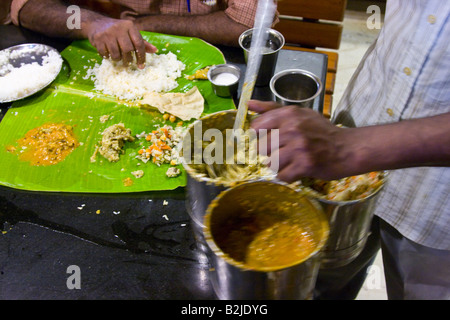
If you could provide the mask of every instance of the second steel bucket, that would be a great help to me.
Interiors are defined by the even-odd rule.
[[[381,188],[366,198],[350,201],[344,201],[340,202],[318,199],[330,224],[330,234],[329,239],[326,245],[323,249],[321,268],[335,268],[344,266],[350,263],[360,254],[364,247],[368,237],[375,207],[379,192]]]
[[[376,176],[376,180],[373,180],[373,184],[366,190],[363,196],[348,200],[345,196],[338,200],[334,197],[333,200],[319,196],[317,194],[306,191],[311,198],[319,202],[328,220],[330,228],[329,238],[326,245],[322,248],[321,269],[335,268],[344,266],[350,263],[360,254],[364,247],[368,237],[376,203],[381,190],[386,182],[388,172],[379,172]],[[364,176],[366,182],[370,174],[365,175],[350,177],[357,181]],[[358,190],[358,185],[347,186],[343,191],[350,190]],[[337,185],[343,185],[343,181],[339,179]]]

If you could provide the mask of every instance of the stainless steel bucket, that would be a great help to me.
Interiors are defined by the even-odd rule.
[[[194,175],[188,174],[187,176],[186,199],[186,208],[192,222],[192,227],[197,244],[202,251],[207,250],[206,243],[203,234],[203,227],[204,229],[203,219],[209,204],[214,200],[219,193],[227,188],[224,186],[213,183]]]
[[[194,234],[201,248],[205,246],[204,237],[203,239],[204,216],[209,205],[214,198],[221,192],[229,188],[229,185],[208,176],[199,171],[195,164],[196,164],[194,152],[198,152],[202,150],[195,150],[194,142],[202,138],[206,130],[213,128],[221,131],[233,128],[237,110],[228,110],[214,113],[199,119],[189,126],[183,138],[182,148],[180,160],[187,173],[186,200],[187,211],[193,223]],[[184,152],[185,148],[190,148],[192,152],[188,155]],[[249,112],[248,119],[253,116]]]
[[[385,183],[387,173],[385,173],[383,180],[383,184],[370,195],[361,199],[349,201],[333,201],[322,199],[316,199],[320,204],[329,222],[330,230],[328,241],[322,250],[322,254],[321,269],[335,268],[345,266],[354,260],[362,251],[369,235],[371,223],[373,218],[374,210],[380,192]]]
[[[295,299],[302,300],[311,299],[320,264],[320,250],[326,242],[328,234],[328,222],[319,205],[314,201],[302,196],[293,189],[283,184],[268,182],[258,181],[244,183],[222,192],[210,205],[205,216],[204,236],[209,248],[208,254],[211,266],[210,279],[216,294],[220,299]],[[286,225],[291,226],[301,221],[301,230],[306,230],[302,233],[281,233],[276,234],[282,242],[270,242],[275,244],[276,252],[283,256],[265,256],[267,264],[258,265],[237,257],[241,255],[240,234],[247,234],[247,227],[265,230],[263,217],[279,218]],[[288,235],[300,238],[306,234],[311,237],[311,247],[301,255],[295,256],[292,250],[288,250],[282,243],[289,245],[294,241]],[[239,234],[233,238],[238,239],[238,243],[229,243],[231,231],[236,233],[233,220],[245,223],[249,219],[253,222],[248,225],[243,225],[243,233]],[[254,243],[255,239],[248,236],[243,236],[242,244]],[[235,253],[229,248],[239,248]]]
[[[206,130],[213,128],[220,130],[224,130],[233,128],[234,120],[237,114],[237,110],[229,110],[211,114],[201,118],[189,126],[183,138],[182,148],[180,160],[187,173],[186,200],[187,210],[193,221],[201,227],[204,227],[203,221],[206,210],[211,201],[221,192],[227,188],[225,184],[210,177],[199,170],[196,165],[201,164],[203,160],[201,153],[200,158],[195,158],[202,149],[198,150],[199,147],[195,145],[199,139],[201,143]],[[185,148],[190,148],[191,152],[188,154]]]

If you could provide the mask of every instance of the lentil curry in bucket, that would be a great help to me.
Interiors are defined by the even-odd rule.
[[[261,181],[244,183],[223,192],[212,202],[207,211],[205,218],[205,238],[212,251],[233,265],[244,269],[267,272],[287,268],[301,263],[313,256],[322,248],[328,238],[328,223],[326,218],[318,205],[286,185],[270,182]]]

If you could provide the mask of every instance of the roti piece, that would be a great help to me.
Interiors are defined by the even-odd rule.
[[[151,92],[144,95],[143,99],[139,101],[141,104],[155,107],[162,113],[169,113],[185,121],[187,121],[193,118],[198,119],[204,111],[204,99],[197,87],[195,85],[192,89],[185,93],[159,93]]]

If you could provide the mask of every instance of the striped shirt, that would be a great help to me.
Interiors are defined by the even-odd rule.
[[[257,4],[257,0],[219,0],[215,1],[201,0],[190,0],[189,11],[188,8],[188,1],[184,0],[94,0],[90,2],[100,2],[107,3],[109,2],[123,6],[123,11],[120,18],[130,18],[138,16],[159,14],[182,15],[203,15],[218,11],[223,11],[230,19],[247,27],[252,28],[254,24],[254,19],[256,12]],[[11,17],[12,21],[15,25],[19,25],[19,14],[20,10],[28,0],[13,0],[11,6]],[[70,1],[76,5],[77,1]],[[78,1],[80,3],[84,3],[87,1]]]
[[[421,118],[450,112],[450,0],[389,0],[387,4],[384,25],[375,43],[370,47],[354,74],[332,117],[333,123],[340,123],[350,126],[361,126],[397,122],[406,119]],[[419,244],[433,248],[450,250],[450,168],[442,167],[419,167],[391,171],[388,182],[377,203],[375,214],[397,229],[402,235]]]

